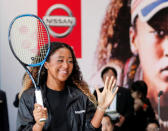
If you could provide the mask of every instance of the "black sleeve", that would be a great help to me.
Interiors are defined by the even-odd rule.
[[[1,91],[0,92],[0,130],[9,131],[9,125],[8,114],[7,101],[5,92]]]
[[[84,131],[101,131],[101,126],[98,128],[94,128],[91,123],[91,121],[93,117],[96,110],[96,108],[94,104],[89,100],[87,102],[86,112],[86,116],[85,127]]]
[[[13,105],[17,108],[19,104],[19,98],[18,97],[19,93],[17,93],[15,97],[15,99],[13,103]]]
[[[33,116],[33,112],[34,104],[33,95],[27,94],[25,93],[27,92],[24,92],[21,97],[20,100],[18,109],[17,120],[17,131],[32,131],[32,128],[35,123],[34,117]]]

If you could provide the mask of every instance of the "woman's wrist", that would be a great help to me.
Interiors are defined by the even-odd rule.
[[[33,131],[40,131],[41,130],[42,131],[43,127],[44,126],[36,122],[33,127]]]
[[[97,108],[99,110],[103,112],[107,111],[106,110],[106,108],[102,108],[104,107],[98,105]]]

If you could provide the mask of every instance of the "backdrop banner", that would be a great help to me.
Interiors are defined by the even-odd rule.
[[[67,43],[72,46],[75,52],[75,54],[77,58],[81,58],[81,34],[81,0],[60,0],[54,1],[56,0],[51,0],[46,2],[45,0],[38,0],[37,7],[38,16],[42,18],[48,27],[51,39],[51,41],[58,41]]]

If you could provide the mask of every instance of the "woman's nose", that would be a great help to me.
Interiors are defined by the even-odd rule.
[[[168,57],[168,36],[166,36],[163,42],[163,54],[164,56]]]
[[[65,61],[64,60],[63,65],[66,69],[68,67],[68,63],[69,62]]]

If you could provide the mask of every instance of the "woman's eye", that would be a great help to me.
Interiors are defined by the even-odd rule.
[[[71,60],[69,61],[67,62],[69,63],[73,63],[73,61]]]
[[[157,33],[160,38],[163,38],[165,36],[165,32],[162,30],[160,31],[157,32]]]
[[[165,31],[161,30],[157,31],[152,32],[156,35],[156,36],[160,38],[164,38],[165,36]]]
[[[64,61],[62,60],[57,60],[57,62],[61,62],[60,63]]]

